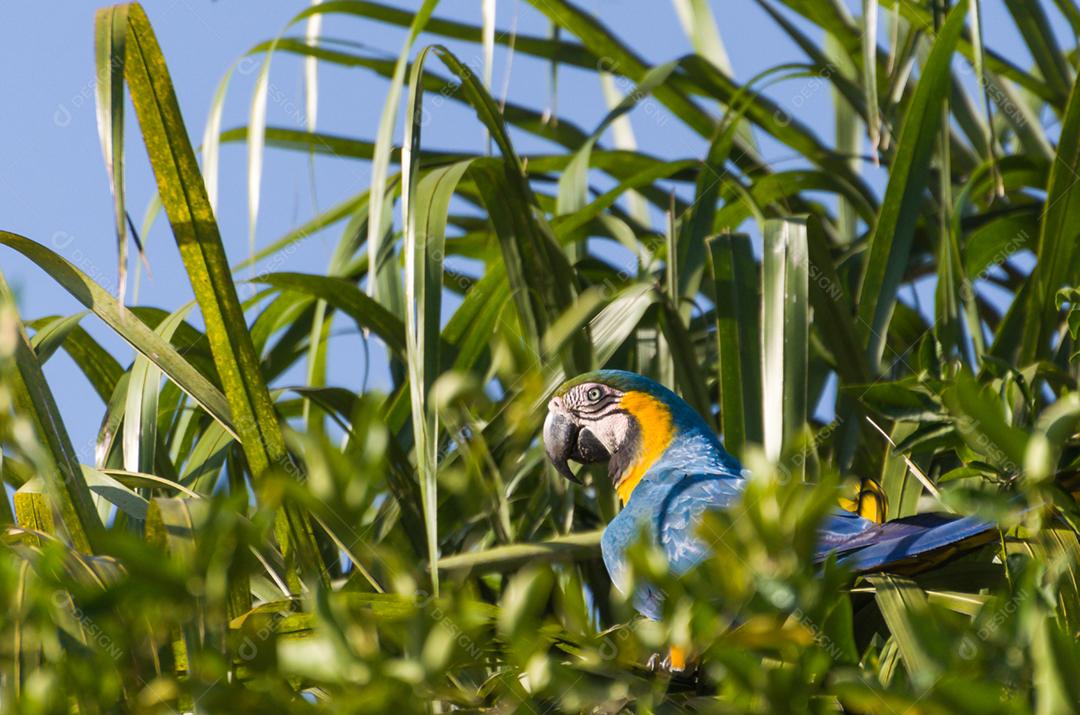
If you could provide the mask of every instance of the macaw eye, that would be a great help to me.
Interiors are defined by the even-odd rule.
[[[586,394],[587,399],[591,402],[595,402],[599,400],[602,394],[600,389],[597,387],[593,387],[588,390]]]

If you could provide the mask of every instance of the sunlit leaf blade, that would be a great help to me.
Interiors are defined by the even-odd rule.
[[[807,375],[809,316],[809,266],[806,222],[794,219],[774,219],[765,224],[765,245],[762,262],[762,382],[763,442],[767,454],[777,460],[783,449],[794,445],[806,422],[807,416]]]
[[[314,132],[317,125],[318,99],[319,95],[318,86],[318,62],[316,57],[312,56],[305,59],[304,64],[305,126],[308,132]],[[306,23],[305,38],[307,44],[313,46],[317,44],[321,33],[323,14],[312,14]],[[323,0],[311,0],[312,7],[320,4]]]
[[[673,5],[684,32],[689,38],[696,53],[706,58],[726,74],[733,74],[729,57],[720,36],[715,19],[709,4],[703,0],[673,0]]]
[[[79,327],[79,323],[88,311],[84,311],[74,315],[34,321],[35,332],[31,339],[31,344],[41,364],[45,363],[67,340],[70,335]]]
[[[1037,252],[1037,262],[1029,280],[1031,291],[1027,305],[1019,308],[1016,300],[1010,310],[1025,311],[1028,317],[1024,322],[1023,339],[1018,347],[1020,360],[1027,362],[1048,354],[1056,316],[1054,297],[1058,289],[1069,281],[1076,282],[1077,268],[1080,263],[1080,251],[1076,250],[1077,228],[1080,224],[1080,189],[1077,185],[1076,175],[1080,168],[1080,83],[1073,86],[1065,112],[1056,154],[1050,170],[1046,193],[1046,210],[1041,221]]]
[[[265,142],[265,132],[269,85],[269,76],[274,47],[273,43],[261,63],[252,95],[247,138],[248,160],[247,164],[248,178],[247,183],[248,205],[248,236],[249,260],[254,260],[256,241],[257,220],[260,206],[262,173]],[[221,89],[227,87],[227,75]]]
[[[1025,432],[1007,423],[1006,408],[989,388],[979,386],[970,375],[961,373],[956,380],[956,384],[945,391],[942,396],[943,401],[957,420],[957,430],[973,449],[984,455],[987,460],[1010,473],[1017,473],[1023,463],[1028,438]]]
[[[889,440],[881,437],[885,451],[881,460],[882,467],[879,475],[875,475],[883,498],[874,502],[874,511],[882,516],[878,521],[909,516],[917,513],[918,500],[923,491],[923,487],[908,465],[904,455],[888,442],[899,443],[911,436],[915,429],[912,425],[900,423],[896,425],[889,436]],[[865,506],[870,507],[869,501]]]
[[[683,324],[682,319],[675,307],[666,301],[661,307],[659,319],[662,334],[666,343],[670,346],[673,363],[673,383],[683,398],[690,404],[712,424],[712,415],[711,400],[706,385],[706,377],[700,369],[700,362],[690,333]]]
[[[14,306],[14,299],[5,279],[0,275],[0,309],[5,313],[9,331],[14,333],[8,358],[14,360],[14,369],[11,379],[16,407],[32,422],[36,436],[43,446],[32,455],[36,468],[43,479],[48,506],[59,515],[58,534],[63,534],[75,548],[87,553],[93,553],[99,548],[103,525],[96,512],[73,446],[61,418],[53,394],[44,377],[40,364]]]
[[[586,205],[589,193],[588,180],[588,172],[592,150],[596,143],[609,127],[613,125],[658,86],[667,80],[676,67],[675,63],[666,63],[650,70],[636,88],[607,114],[590,136],[576,152],[560,178],[557,211],[560,215],[576,212]]]
[[[750,238],[744,235],[720,235],[709,239],[711,273],[715,284],[718,359],[717,364],[720,399],[720,424],[726,448],[734,454],[740,454],[746,442],[762,443],[761,404],[761,348],[758,326],[760,322],[758,267],[753,257]]]
[[[858,307],[859,330],[866,348],[866,357],[871,371],[877,372],[884,348],[885,338],[916,227],[915,217],[922,203],[938,128],[942,122],[940,109],[949,77],[949,65],[964,24],[966,4],[958,4],[951,11],[934,44],[905,113],[881,210],[869,244],[860,283]]]
[[[127,470],[133,472],[152,472],[155,468],[155,452],[158,435],[159,384],[162,376],[162,370],[143,355],[138,355],[131,369],[126,404],[124,411],[123,442],[124,465]],[[168,342],[194,305],[189,304],[176,311],[158,325],[155,332]]]
[[[588,331],[591,338],[597,365],[604,367],[634,332],[645,313],[660,297],[652,285],[643,282],[630,284],[614,296],[610,303],[597,313],[595,317],[589,321]],[[553,363],[547,366],[545,372],[545,388],[541,396],[541,402],[534,406],[538,408],[547,399],[557,386],[570,377],[559,365]]]
[[[111,191],[114,199],[114,220],[117,239],[119,272],[117,298],[120,303],[124,303],[127,271],[127,217],[125,203],[124,154],[124,133],[123,129],[124,107],[123,82],[128,14],[126,5],[100,9],[95,16],[96,103],[98,131]]]
[[[466,161],[433,171],[421,179],[418,175],[423,106],[423,84],[418,80],[423,69],[424,49],[414,66],[410,76],[403,157],[402,222],[405,228],[404,252],[405,256],[406,352],[417,467],[421,484],[433,593],[439,593],[438,568],[437,476],[439,442],[437,413],[429,394],[440,371],[440,328],[447,215],[451,197],[471,162]]]
[[[524,173],[522,162],[515,151],[495,103],[466,66],[444,47],[434,46],[430,50],[459,78],[466,98],[491,134],[502,155],[502,160],[491,159],[473,162],[469,173],[488,211],[496,232],[521,325],[526,332],[525,337],[535,352],[539,347],[539,339],[557,315],[570,306],[575,293],[573,284],[557,277],[567,275],[569,267],[566,257],[556,242],[553,232],[536,205],[536,199]],[[589,349],[584,335],[571,341],[570,348],[562,356],[565,363],[583,368],[589,364]]]
[[[878,94],[877,60],[878,44],[878,0],[863,0],[862,4],[863,18],[862,36],[863,52],[863,85],[865,96],[869,136],[872,155],[876,158],[881,139],[881,133]]]
[[[313,321],[309,342],[307,382],[312,385],[325,383],[328,335],[332,322],[326,318],[326,304],[321,302],[316,305],[316,315]],[[317,116],[319,100],[318,83],[318,60],[314,55],[304,59],[304,71],[305,127],[309,133],[314,133],[317,126]],[[323,15],[315,14],[307,19],[305,34],[305,41],[310,46],[317,46],[321,32]],[[305,403],[305,420],[309,433],[320,432],[323,424],[319,411],[311,409],[311,404]],[[308,155],[309,174],[313,204],[317,204],[315,184],[316,180],[316,167],[315,154],[313,150]],[[321,0],[312,0],[312,6],[320,4]]]
[[[614,145],[617,149],[633,152],[637,152],[637,144],[632,126],[628,117],[624,116],[615,120],[611,127]],[[648,208],[643,198],[637,192],[630,192],[626,197],[630,215],[642,226],[651,226],[651,219],[648,212]],[[624,98],[612,75],[606,72],[600,72],[600,79],[607,106],[610,111],[618,106]]]
[[[1061,452],[1065,444],[1080,423],[1080,395],[1072,393],[1063,397],[1044,411],[1036,424],[1036,429],[1027,441],[1023,465],[1024,471],[1028,478],[1037,481],[1048,479],[1052,477],[1060,458]]]
[[[438,0],[425,0],[421,8],[412,18],[408,34],[394,67],[394,71],[384,105],[376,138],[371,171],[370,205],[367,237],[368,255],[368,293],[384,306],[391,298],[381,286],[379,278],[381,273],[389,270],[383,244],[384,222],[383,213],[387,182],[387,176],[395,125],[399,111],[400,98],[410,51],[419,33],[423,30],[436,6]]]
[[[127,516],[137,520],[145,520],[148,506],[146,499],[107,473],[82,464],[82,470],[89,489],[93,495],[98,498],[99,504],[107,514],[111,505]]]
[[[1006,4],[1038,67],[1042,76],[1051,89],[1057,96],[1057,101],[1063,102],[1073,84],[1073,72],[1064,54],[1059,47],[1057,38],[1041,2],[1023,2],[1019,0],[1006,0]]]
[[[107,401],[123,370],[115,358],[111,355],[84,329],[79,324],[64,333],[62,342],[57,346],[63,348],[83,373],[95,391],[103,401]],[[42,318],[29,324],[38,330],[50,319]]]
[[[470,166],[467,161],[442,169],[435,170],[413,185],[403,199],[403,222],[406,226],[405,243],[406,350],[418,470],[423,490],[429,557],[433,565],[437,560],[437,503],[436,478],[438,466],[439,424],[436,410],[429,396],[440,371],[440,326],[446,220],[450,199],[458,182]],[[437,569],[432,566],[433,592],[438,593]],[[418,147],[419,132],[415,135],[406,134]],[[412,94],[409,103],[413,107]],[[410,112],[406,116],[417,116]]]
[[[573,560],[584,557],[595,558],[598,551],[601,532],[595,531],[554,539],[543,543],[510,545],[479,552],[472,552],[445,557],[439,560],[439,570],[451,574],[462,571],[474,573],[481,573],[489,571],[513,571],[525,564],[546,561]]]
[[[202,171],[208,199],[212,210],[216,213],[218,209],[219,167],[220,161],[221,125],[225,102],[230,82],[236,67],[230,67],[219,82],[212,99],[210,111],[205,125],[201,148],[202,166]],[[143,236],[147,233],[144,227]]]
[[[897,644],[910,676],[920,682],[931,682],[937,671],[934,661],[926,652],[920,639],[916,621],[928,608],[926,594],[913,582],[907,579],[891,575],[869,576],[869,581],[876,587],[875,596],[885,620]]]
[[[405,350],[405,337],[403,325],[399,319],[366,295],[353,283],[341,278],[299,273],[266,273],[258,276],[256,280],[282,290],[302,292],[325,301],[334,308],[343,312],[355,321],[362,329],[370,331],[384,341],[388,349],[398,355],[403,355]]]
[[[1080,689],[1074,676],[1080,666],[1073,644],[1066,634],[1052,627],[1048,618],[1037,626],[1034,636],[1034,646],[1038,713],[1068,712],[1080,698]]]
[[[195,292],[222,383],[250,469],[257,478],[272,465],[290,461],[274,408],[261,376],[259,364],[237,295],[215,220],[176,99],[163,56],[144,12],[136,5],[131,7],[125,73],[161,198]],[[308,519],[288,504],[279,515],[278,537],[293,569],[303,568],[309,578],[317,579],[323,576]]]

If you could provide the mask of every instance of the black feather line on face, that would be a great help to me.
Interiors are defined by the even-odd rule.
[[[608,470],[613,487],[617,487],[628,469],[637,459],[641,445],[641,430],[638,420],[627,412],[629,424],[624,443],[618,447],[609,459]]]
[[[595,402],[577,405],[575,409],[577,413],[583,416],[595,415],[613,405],[617,405],[619,396],[611,393],[608,393]]]
[[[564,407],[583,417],[587,417],[605,411],[611,406],[617,404],[623,393],[601,383],[584,383],[570,389],[562,398]],[[595,400],[588,397],[589,393],[595,390],[601,394]]]

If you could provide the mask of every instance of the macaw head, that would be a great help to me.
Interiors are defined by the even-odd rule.
[[[704,449],[714,448],[726,456],[713,431],[685,401],[655,381],[634,373],[618,370],[602,370],[581,375],[562,384],[549,401],[543,436],[546,452],[558,472],[570,480],[581,483],[570,469],[569,460],[584,464],[608,462],[609,475],[621,501],[625,504],[643,476],[681,436],[690,434],[698,436]]]

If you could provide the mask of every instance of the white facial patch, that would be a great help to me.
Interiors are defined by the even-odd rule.
[[[625,444],[629,434],[631,417],[625,413],[617,412],[602,418],[596,422],[588,423],[589,430],[610,454],[614,454],[619,448]]]

